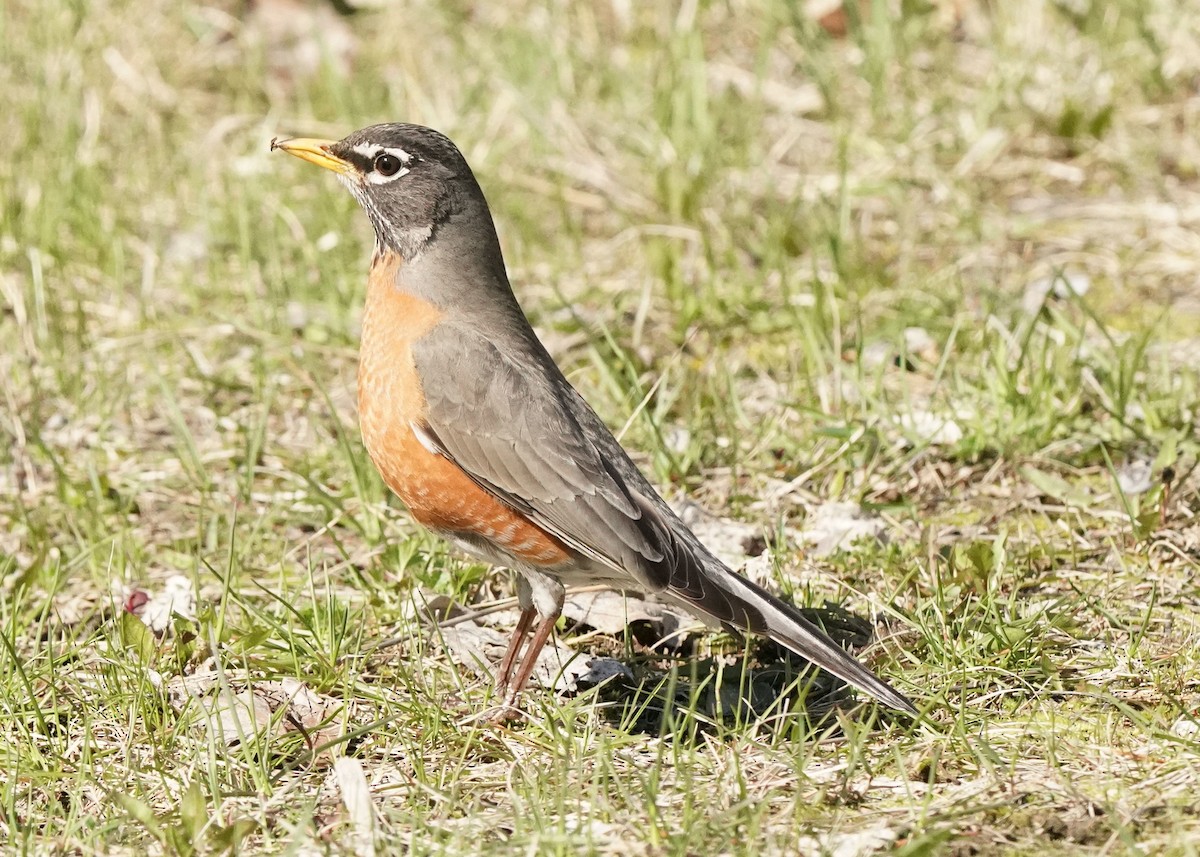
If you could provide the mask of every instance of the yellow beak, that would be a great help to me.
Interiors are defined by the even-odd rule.
[[[341,174],[350,174],[355,172],[354,167],[348,162],[333,155],[329,149],[337,141],[301,138],[282,140],[273,139],[270,147],[272,151],[279,149],[308,162]]]

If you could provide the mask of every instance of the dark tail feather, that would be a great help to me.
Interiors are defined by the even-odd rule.
[[[894,709],[919,717],[919,712],[905,696],[877,677],[816,626],[801,615],[797,608],[780,600],[752,582],[719,565],[717,569],[711,567],[700,569],[694,567],[686,582],[673,580],[669,591],[684,602],[723,622],[743,630],[768,637],[816,665]]]

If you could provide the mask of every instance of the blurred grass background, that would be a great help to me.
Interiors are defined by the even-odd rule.
[[[1200,846],[1197,727],[1197,408],[1200,404],[1200,7],[1180,1],[853,2],[830,18],[818,2],[363,2],[355,12],[298,0],[240,3],[7,0],[0,15],[0,344],[0,835],[15,852],[42,853],[451,851],[686,854],[1194,854]],[[845,714],[836,726],[739,724],[689,736],[648,736],[604,724],[588,701],[533,693],[534,722],[500,734],[463,720],[486,703],[486,682],[450,662],[413,616],[417,592],[482,603],[511,593],[507,578],[448,555],[391,503],[361,450],[352,406],[356,329],[371,234],[351,198],[326,176],[267,150],[273,135],[334,136],[390,119],[433,125],[459,143],[489,196],[517,294],[563,368],[673,500],[689,494],[714,514],[751,523],[775,542],[773,583],[806,604],[829,598],[885,620],[871,663],[933,713],[918,727]],[[338,707],[343,753],[359,761],[374,795],[369,824],[353,813],[344,783],[293,734],[225,742],[168,690],[205,663],[253,679],[299,678]],[[779,531],[803,526],[824,501],[844,501],[884,522],[884,535],[817,561]],[[176,575],[200,595],[195,614],[150,637],[121,608],[135,592],[158,593]],[[401,645],[369,660],[354,655],[394,634]]]

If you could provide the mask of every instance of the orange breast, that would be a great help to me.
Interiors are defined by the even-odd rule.
[[[570,557],[560,542],[481,488],[456,465],[441,455],[430,452],[417,438],[410,426],[424,422],[427,405],[412,353],[413,344],[435,327],[442,313],[431,304],[404,291],[396,285],[402,274],[403,259],[389,252],[373,264],[363,319],[358,381],[358,399],[361,429],[365,446],[387,485],[400,497],[417,521],[434,530],[480,535],[526,563],[543,566],[558,565]]]

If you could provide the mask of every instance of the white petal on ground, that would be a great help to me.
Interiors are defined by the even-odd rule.
[[[189,620],[195,620],[196,595],[190,579],[181,575],[172,575],[165,582],[161,591],[151,597],[137,613],[142,622],[157,633],[162,633],[170,626],[172,617],[176,615]]]

